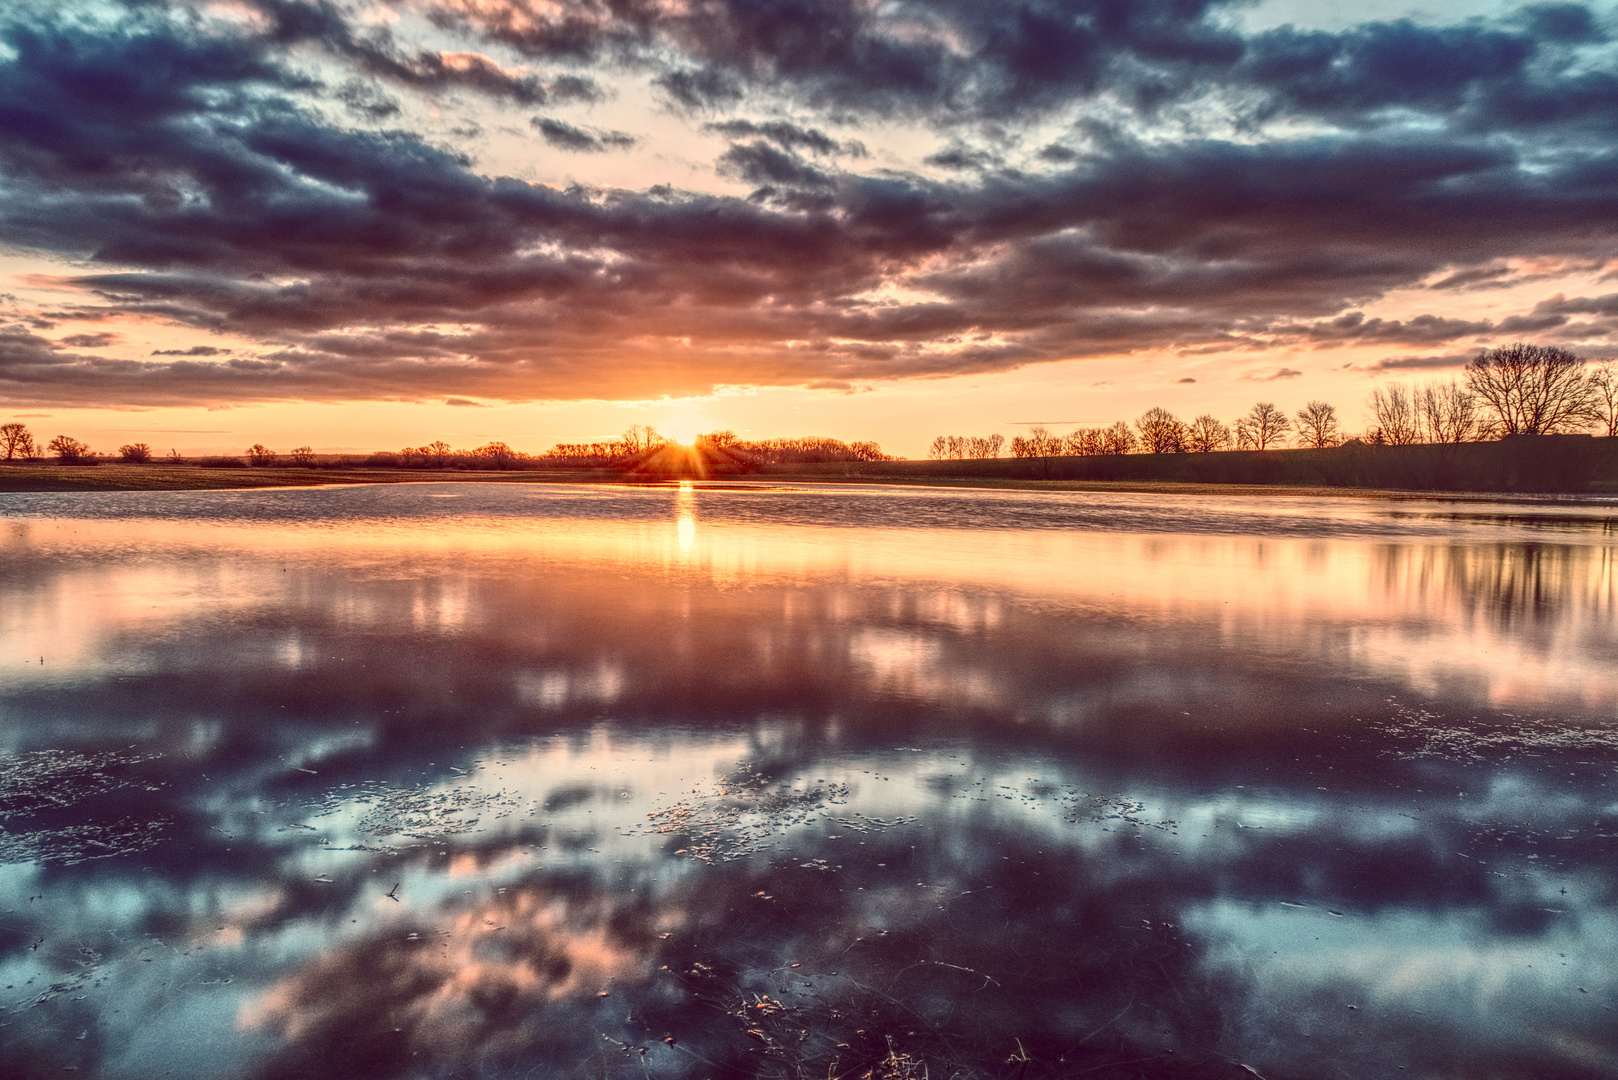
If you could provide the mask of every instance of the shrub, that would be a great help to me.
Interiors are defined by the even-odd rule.
[[[119,456],[122,461],[130,463],[149,463],[152,459],[152,452],[150,446],[144,443],[123,444],[119,449]]]
[[[245,463],[241,458],[225,455],[211,455],[198,458],[195,464],[205,468],[245,468]]]

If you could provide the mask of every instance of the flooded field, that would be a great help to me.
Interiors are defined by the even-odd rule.
[[[6,1077],[925,1077],[1618,1078],[1618,506],[815,488],[616,488],[425,484],[382,488],[0,496],[0,1066]]]

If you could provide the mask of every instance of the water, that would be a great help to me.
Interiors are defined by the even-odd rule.
[[[1618,1077],[1618,681],[1613,506],[773,487],[642,489],[429,484],[285,491],[0,496],[0,1071],[8,1076],[229,1077],[1293,1077]]]

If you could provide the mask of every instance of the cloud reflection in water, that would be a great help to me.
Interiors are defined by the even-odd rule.
[[[1268,1075],[1442,1075],[1486,1065],[1502,1076],[1615,1075],[1613,944],[1615,634],[1611,549],[1603,516],[1555,507],[1539,518],[1407,505],[1204,501],[1154,511],[1144,498],[851,491],[634,491],[467,487],[452,517],[422,488],[237,496],[17,499],[0,579],[0,706],[7,864],[0,873],[0,985],[8,985],[0,1048],[26,1074],[148,1075],[158,1061],[189,1075],[358,1076],[585,1074],[790,1075],[911,1066],[999,1073],[1021,1046],[1028,1074],[1226,1076],[1241,1063]]]

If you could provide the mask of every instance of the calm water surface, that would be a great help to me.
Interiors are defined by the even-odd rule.
[[[1613,507],[822,488],[616,488],[427,484],[305,491],[0,495],[0,1072],[9,1077],[846,1077],[1618,1077],[1618,624]]]

